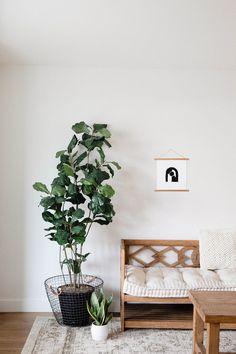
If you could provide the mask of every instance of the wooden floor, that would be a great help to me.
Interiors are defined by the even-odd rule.
[[[0,354],[16,354],[16,353],[20,354],[31,328],[34,321],[37,316],[47,316],[52,314],[50,313],[34,313],[0,313]]]

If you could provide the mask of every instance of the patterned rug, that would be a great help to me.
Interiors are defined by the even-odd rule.
[[[120,323],[118,318],[114,318],[110,323],[110,334],[108,340],[102,343],[97,343],[92,340],[90,332],[90,327],[76,328],[72,328],[60,326],[52,317],[37,317],[34,323],[28,338],[23,349],[22,354],[116,354],[191,354],[192,346],[192,331],[188,330],[167,330],[151,329],[129,330],[120,333]],[[236,352],[236,331],[221,331],[221,351],[225,351]]]

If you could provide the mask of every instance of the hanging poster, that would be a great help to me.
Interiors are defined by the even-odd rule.
[[[184,157],[177,157],[173,158],[167,157],[155,158],[157,164],[156,191],[189,191],[187,184],[187,164],[189,159]]]

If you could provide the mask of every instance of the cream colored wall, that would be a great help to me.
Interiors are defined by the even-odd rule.
[[[104,279],[106,292],[113,292],[115,296],[115,309],[119,309],[119,245],[121,237],[128,238],[197,238],[200,228],[236,228],[235,208],[236,192],[236,144],[235,140],[236,122],[236,71],[150,70],[84,70],[75,68],[39,66],[25,67],[5,67],[0,69],[1,165],[1,205],[0,272],[1,276],[0,297],[0,311],[13,310],[39,311],[49,309],[43,287],[43,280],[59,272],[56,246],[44,238],[44,226],[38,206],[39,196],[31,187],[34,181],[38,180],[50,183],[55,174],[55,152],[65,147],[71,135],[70,127],[75,121],[107,122],[113,133],[112,141],[113,147],[108,154],[122,165],[122,171],[112,180],[117,195],[114,199],[116,214],[113,223],[108,226],[94,226],[85,249],[92,253],[84,268],[87,273],[96,274]],[[190,193],[155,193],[155,165],[153,158],[166,152],[170,147],[189,157]]]

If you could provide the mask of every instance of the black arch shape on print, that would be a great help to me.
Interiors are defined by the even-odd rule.
[[[177,169],[174,167],[170,167],[166,170],[165,177],[165,181],[167,182],[169,181],[169,177],[171,178],[171,182],[178,182],[179,178],[179,174]]]

